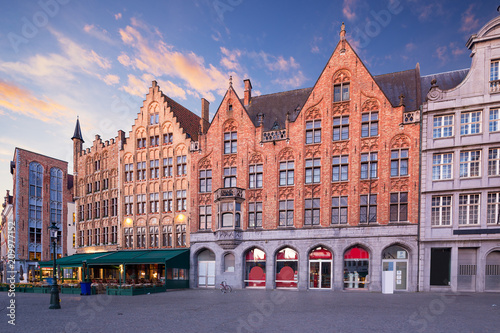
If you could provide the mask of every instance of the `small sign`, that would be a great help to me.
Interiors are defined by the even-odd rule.
[[[400,285],[401,283],[402,285],[402,280],[401,279],[397,279],[396,284]]]
[[[406,251],[397,251],[397,259],[406,259]]]

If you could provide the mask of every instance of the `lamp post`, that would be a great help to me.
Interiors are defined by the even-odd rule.
[[[51,297],[49,309],[60,309],[59,292],[57,283],[56,270],[56,252],[57,238],[58,228],[54,221],[51,226],[48,227],[50,235],[51,240],[53,245],[53,279],[51,287]]]

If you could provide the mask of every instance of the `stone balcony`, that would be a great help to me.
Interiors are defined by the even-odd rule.
[[[286,129],[278,129],[276,130],[266,131],[262,133],[262,142],[270,142],[275,141],[286,140],[287,138],[287,133]]]
[[[226,199],[239,199],[244,200],[245,198],[245,190],[241,188],[233,187],[229,188],[221,188],[217,189],[214,193],[214,202],[221,201],[219,200]]]

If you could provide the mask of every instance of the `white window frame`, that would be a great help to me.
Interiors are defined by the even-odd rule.
[[[476,193],[470,194],[459,194],[459,211],[458,222],[459,226],[472,225],[480,225],[480,194]]]
[[[478,134],[482,132],[482,125],[481,127],[482,119],[482,111],[471,111],[467,112],[462,112],[460,118],[460,135],[469,135]]]
[[[481,177],[481,150],[472,150],[468,151],[460,151],[460,161],[459,178],[466,178]]]
[[[445,180],[453,178],[453,153],[439,153],[437,154],[433,154],[432,165],[432,180]],[[448,171],[450,172],[445,172]]]
[[[431,199],[431,227],[444,226],[451,226],[452,217],[453,211],[453,195],[442,195],[440,196],[433,196]],[[443,204],[444,198],[449,199],[449,204]],[[449,217],[445,219],[444,213],[446,213],[449,212]],[[438,200],[437,204],[434,203],[435,199]]]
[[[433,119],[433,137],[434,139],[452,137],[454,134],[454,115],[452,114],[450,115],[446,115],[434,116]],[[447,129],[451,129],[450,134],[445,136],[446,130]]]

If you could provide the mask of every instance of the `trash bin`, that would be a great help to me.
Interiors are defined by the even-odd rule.
[[[91,295],[91,282],[80,282],[81,290],[81,295]]]

